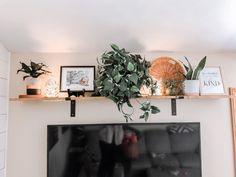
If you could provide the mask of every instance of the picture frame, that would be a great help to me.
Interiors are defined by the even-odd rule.
[[[199,77],[200,83],[200,95],[225,95],[225,90],[223,81],[221,72],[221,68],[218,66],[216,67],[205,67],[201,72]]]
[[[92,92],[96,89],[94,88],[95,70],[95,66],[61,66],[60,71],[60,91],[63,92],[67,92],[68,88],[69,89],[73,91],[80,91],[84,90],[87,92]]]

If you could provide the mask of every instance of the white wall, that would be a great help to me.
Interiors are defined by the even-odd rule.
[[[7,127],[8,107],[8,94],[9,68],[10,58],[10,54],[4,47],[0,42],[0,177],[5,177],[5,173],[6,149],[6,142],[7,132],[6,134]]]
[[[82,101],[77,103],[77,114],[76,118],[70,118],[69,113],[69,102],[10,102],[8,143],[9,147],[8,151],[7,172],[7,177],[46,177],[47,147],[47,124],[77,124],[84,123],[125,122],[125,120],[117,110],[116,106],[109,100],[91,100],[89,101]],[[191,122],[201,122],[201,131],[202,165],[203,173],[202,177],[234,177],[231,121],[229,103],[229,99],[220,99],[218,100],[177,100],[177,116],[171,116],[170,107],[170,100],[153,100],[153,103],[160,107],[161,113],[157,115],[151,116],[149,122],[178,122],[182,121]],[[60,53],[54,54],[39,54],[35,53],[23,54],[16,53],[12,55],[10,85],[10,93],[11,97],[16,97],[20,94],[25,94],[24,82],[22,80],[22,75],[16,75],[16,70],[20,67],[19,61],[28,61],[30,60],[42,62],[50,66],[50,70],[54,73],[56,78],[59,80],[60,65],[96,65],[96,58],[100,54],[72,54]],[[166,55],[181,59],[187,55],[193,63],[197,63],[204,55],[208,56],[207,66],[221,66],[224,81],[226,88],[236,86],[236,69],[236,54],[228,53],[203,54],[185,53],[171,53],[167,54],[161,53],[146,53],[145,57],[151,60],[162,55]],[[137,118],[140,112],[136,111],[135,116]],[[135,122],[142,122],[135,118]],[[134,100],[133,103],[138,106]]]

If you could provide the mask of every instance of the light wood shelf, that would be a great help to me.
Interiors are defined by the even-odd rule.
[[[10,98],[10,101],[66,101],[66,97],[43,97],[41,98]],[[72,96],[71,100],[96,100],[107,99],[104,97],[81,97],[73,98]]]
[[[53,98],[45,97],[41,97],[23,98],[10,98],[10,101],[29,102],[49,101],[54,102],[64,102],[69,100],[70,102],[70,115],[71,117],[75,117],[76,113],[76,101],[89,101],[103,100],[107,99],[108,100],[106,97],[98,96],[94,97],[90,96],[84,97],[80,96],[82,97],[74,97],[67,99],[65,98],[67,97],[57,97]],[[196,99],[202,99],[208,100],[219,99],[223,99],[236,98],[236,97],[231,96],[227,95],[206,95],[202,96],[144,96],[137,99],[144,99],[159,100],[163,99],[170,100],[171,102],[171,112],[172,116],[176,116],[177,115],[176,104],[176,100],[179,99],[189,99],[187,100]]]
[[[153,99],[217,99],[230,98],[233,96],[225,95],[204,95],[202,96],[150,96],[140,97],[140,99],[146,99],[144,98]],[[65,100],[66,98],[64,97],[43,97],[39,98],[10,98],[10,101],[59,101],[67,101]],[[83,97],[71,98],[71,100],[76,100],[80,101],[85,100],[103,100],[108,98],[100,96],[96,96],[94,97]]]

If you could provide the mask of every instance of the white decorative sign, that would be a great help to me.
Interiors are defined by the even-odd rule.
[[[201,72],[199,77],[200,83],[200,94],[203,95],[208,95],[221,94],[225,94],[225,92],[222,78],[221,73],[220,67],[205,67]]]

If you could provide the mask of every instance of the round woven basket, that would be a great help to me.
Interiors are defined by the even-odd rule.
[[[151,66],[149,70],[150,75],[156,80],[158,81],[161,95],[178,95],[182,94],[183,90],[183,84],[182,83],[185,79],[184,75],[185,71],[184,67],[181,62],[170,57],[162,57],[158,58],[153,61]]]
[[[182,64],[178,61],[170,57],[162,57],[155,59],[152,64],[149,71],[151,76],[152,76],[157,80],[170,80],[168,79],[175,80],[183,80],[185,79],[183,75],[185,72],[185,70]]]

